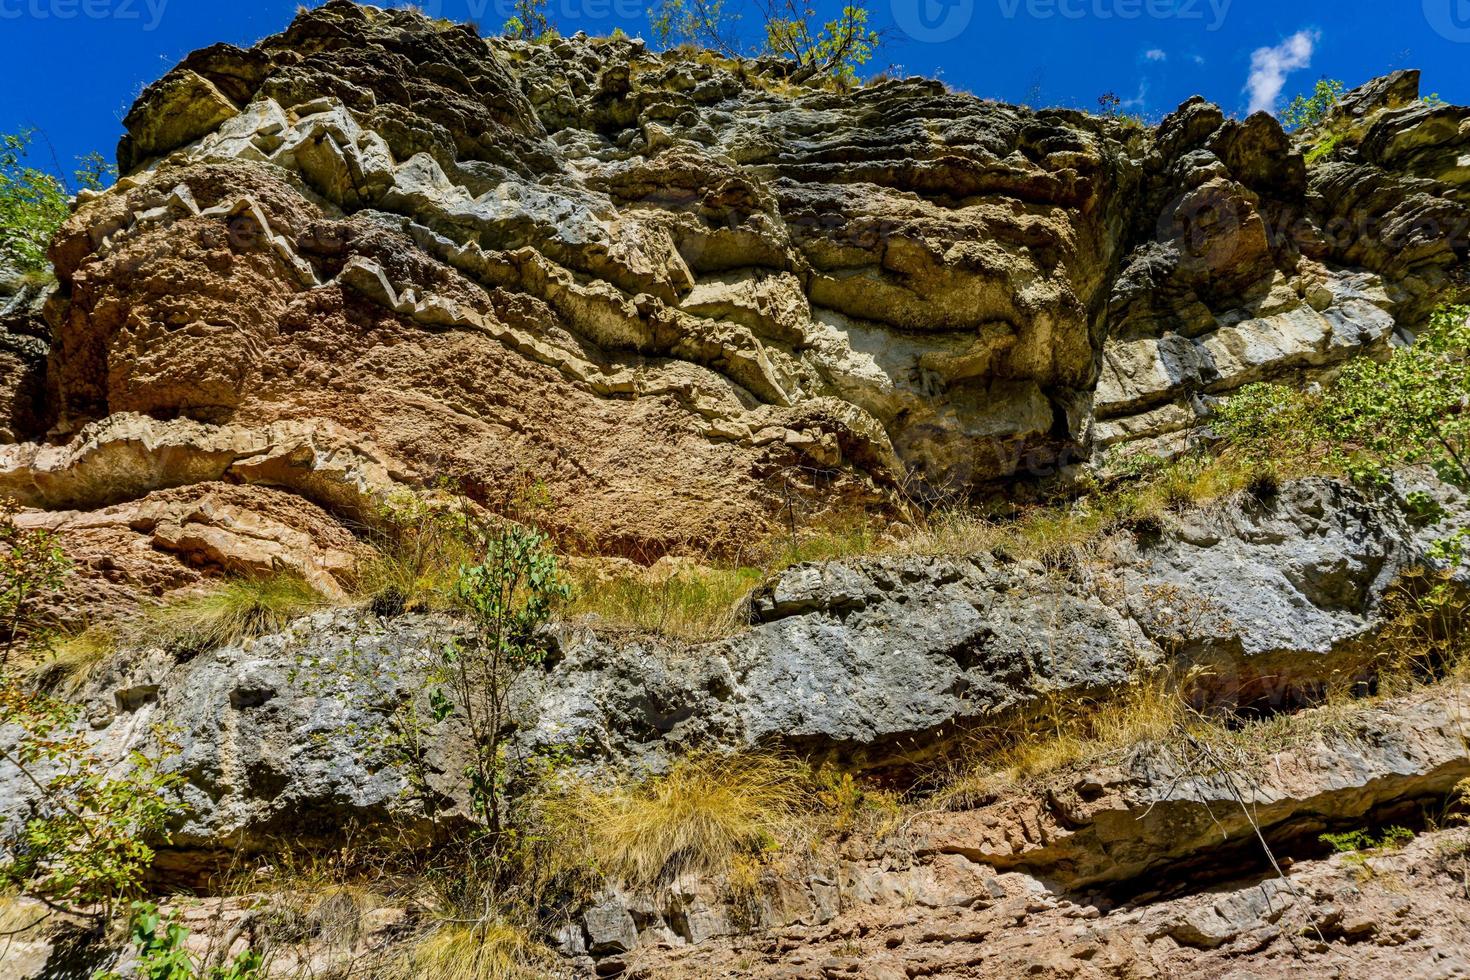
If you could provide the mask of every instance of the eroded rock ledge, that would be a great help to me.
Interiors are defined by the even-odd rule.
[[[1103,447],[1175,452],[1208,417],[1214,400],[1255,379],[1310,380],[1408,339],[1436,302],[1464,294],[1470,221],[1470,109],[1423,104],[1411,72],[1351,92],[1330,122],[1342,141],[1316,166],[1269,116],[1235,120],[1195,98],[1151,130],[1076,112],[1005,107],[911,78],[839,93],[787,82],[776,65],[651,53],[637,40],[566,38],[545,46],[478,38],[469,29],[333,0],[247,51],[221,44],[195,53],[144,93],[128,117],[118,186],[85,199],[55,242],[56,288],[0,277],[0,491],[29,505],[23,524],[56,529],[79,564],[68,606],[98,617],[226,575],[286,568],[339,597],[362,548],[352,530],[394,490],[452,477],[491,508],[544,483],[554,530],[631,558],[738,551],[785,519],[862,508],[883,512],[1065,469]],[[875,557],[791,568],[752,596],[748,630],[697,648],[564,626],[549,663],[517,680],[515,752],[558,749],[591,778],[661,770],[687,750],[781,748],[882,772],[937,756],[964,732],[1024,716],[1044,701],[1106,694],[1148,668],[1201,669],[1200,698],[1257,712],[1291,709],[1332,675],[1354,676],[1392,611],[1386,598],[1470,512],[1463,494],[1408,474],[1382,495],[1321,478],[1166,516],[1159,527],[1117,534],[1060,567],[983,554]],[[674,882],[656,896],[609,893],[557,938],[579,967],[674,977],[733,960],[750,974],[1003,975],[1018,962],[1064,976],[1093,961],[1117,972],[1211,970],[1313,930],[1325,945],[1464,943],[1463,922],[1364,899],[1381,918],[1366,927],[1317,854],[1300,893],[1274,879],[1219,882],[1221,860],[1255,861],[1253,829],[1292,848],[1321,830],[1443,794],[1467,774],[1458,686],[1357,712],[1353,725],[1278,753],[1249,781],[1152,746],[1009,796],[915,817],[899,840],[875,840],[771,883],[753,913],[697,878]],[[283,632],[193,655],[127,644],[81,687],[90,737],[121,757],[158,718],[177,722],[189,808],[159,869],[183,884],[219,855],[336,843],[346,825],[434,833],[371,734],[395,703],[421,695],[420,653],[459,627],[447,618],[336,609],[305,617]],[[449,743],[430,746],[431,791],[452,812],[460,762]],[[0,785],[0,820],[23,818],[26,788]],[[1163,903],[1115,901],[1156,879],[1174,889]],[[1385,958],[1331,949],[1336,966],[1380,968]],[[1410,492],[1434,496],[1444,517],[1425,527]],[[347,656],[381,670],[322,670]],[[1214,894],[1177,881],[1203,868]]]
[[[785,83],[774,65],[649,53],[640,41],[573,37],[542,46],[478,38],[468,29],[333,0],[247,51],[222,44],[192,54],[137,100],[119,154],[125,178],[78,209],[53,248],[61,288],[44,305],[51,353],[41,382],[32,339],[6,343],[27,366],[0,398],[12,438],[37,439],[49,425],[54,446],[6,451],[2,481],[40,507],[89,510],[185,482],[229,478],[283,486],[346,515],[379,477],[416,486],[452,473],[493,506],[529,480],[546,483],[560,529],[639,559],[674,551],[737,548],[798,498],[807,514],[964,492],[1000,477],[1053,473],[1100,445],[1178,446],[1219,396],[1252,379],[1313,376],[1352,356],[1382,351],[1464,283],[1466,110],[1418,104],[1416,75],[1367,86],[1349,98],[1361,142],[1312,170],[1270,116],[1231,120],[1201,100],[1188,101],[1153,131],[1076,112],[1005,107],[911,78],[840,93]],[[361,459],[333,467],[252,465],[251,455],[297,453],[286,429],[323,433]],[[139,425],[170,460],[132,464],[125,479],[92,480],[89,459],[137,453]]]

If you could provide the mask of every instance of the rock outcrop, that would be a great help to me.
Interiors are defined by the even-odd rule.
[[[1470,526],[1470,506],[1459,493],[1438,486],[1445,511],[1441,524],[1414,528],[1398,504],[1371,501],[1345,483],[1316,479],[1285,485],[1274,500],[1241,499],[1171,519],[1155,535],[1118,534],[1086,565],[1063,571],[992,557],[895,557],[797,566],[752,597],[752,627],[729,639],[692,648],[659,639],[611,642],[585,626],[560,629],[546,669],[526,671],[514,685],[516,758],[562,756],[593,780],[662,769],[687,751],[782,747],[869,768],[916,764],[957,735],[1026,715],[1051,700],[1100,696],[1153,669],[1203,673],[1196,695],[1212,710],[1288,710],[1331,678],[1369,676],[1366,644],[1395,614],[1385,598],[1403,573],[1435,564],[1427,548],[1450,527]],[[421,613],[390,617],[345,608],[308,615],[281,633],[200,653],[181,665],[173,651],[143,646],[122,649],[83,688],[87,724],[99,743],[120,754],[145,744],[154,719],[187,720],[175,767],[189,779],[189,816],[175,838],[184,850],[266,849],[288,824],[303,843],[350,824],[364,830],[411,818],[410,774],[379,747],[396,705],[419,697],[427,647],[455,634],[454,620]],[[202,500],[182,491],[161,491],[125,508],[134,541],[96,540],[115,568],[143,568],[155,576],[182,575],[176,553],[268,553],[300,534],[301,509],[273,509],[260,488],[217,486]],[[1010,863],[1032,871],[1065,864],[1076,884],[1141,875],[1172,854],[1155,837],[1191,847],[1175,810],[1136,787],[1167,782],[1138,774],[1157,765],[1143,759],[1106,782],[1121,796],[1089,796],[1087,807],[1053,819],[1070,830],[1036,831]],[[1376,765],[1448,792],[1458,743],[1449,734],[1422,752],[1396,746],[1385,724],[1377,744],[1398,770],[1374,755],[1353,768],[1347,743],[1327,746],[1301,765],[1338,773],[1363,802],[1397,799],[1401,787]],[[1126,862],[1116,844],[1087,837],[1084,810],[1104,829],[1142,809],[1158,816],[1158,826],[1134,828],[1141,856]],[[450,736],[430,754],[439,805],[447,813],[464,804]],[[85,575],[86,602],[118,601],[106,573]],[[1184,803],[1219,786],[1179,779],[1169,784]],[[74,514],[55,516],[67,533],[98,534]],[[1112,870],[1085,870],[1067,840]],[[1195,835],[1207,835],[1211,796],[1198,807]],[[14,815],[29,793],[19,781],[8,788]],[[1450,728],[1421,719],[1408,726],[1422,735]],[[125,558],[127,551],[155,552],[151,565]],[[1405,479],[1401,495],[1437,486]],[[1015,826],[1036,827],[1038,818],[1017,816]],[[1285,805],[1310,807],[1314,793]],[[1470,581],[1469,559],[1456,575]]]
[[[128,116],[117,187],[86,198],[52,250],[62,288],[47,306],[51,352],[44,386],[32,368],[4,399],[12,436],[35,440],[50,425],[52,447],[8,456],[3,483],[39,507],[89,510],[185,482],[229,478],[285,487],[344,517],[360,506],[367,468],[386,482],[424,485],[450,474],[493,507],[530,482],[546,485],[561,532],[641,560],[683,550],[736,550],[795,508],[807,515],[965,493],[1003,477],[1046,475],[1120,442],[1172,452],[1207,415],[1212,398],[1253,380],[1318,374],[1349,357],[1382,351],[1464,283],[1466,207],[1457,159],[1470,145],[1458,109],[1419,103],[1413,76],[1367,87],[1344,102],[1366,132],[1354,158],[1307,168],[1290,138],[1265,114],[1237,122],[1192,99],[1151,132],[1125,121],[996,105],[917,78],[837,92],[786,82],[778,65],[649,53],[638,40],[574,37],[536,46],[335,0],[246,51],[222,44],[197,52],[144,92]],[[363,458],[334,469],[224,461],[221,442],[247,456],[294,456],[301,426]],[[113,485],[80,476],[84,458],[134,451],[138,424],[169,458]]]
[[[1025,711],[1049,697],[1078,698],[1115,688],[1150,669],[1203,670],[1199,693],[1207,703],[1274,710],[1291,706],[1332,676],[1350,676],[1365,666],[1363,645],[1390,616],[1383,601],[1403,573],[1434,564],[1427,554],[1433,541],[1470,522],[1464,496],[1440,487],[1448,508],[1440,524],[1415,529],[1406,515],[1334,480],[1310,480],[1287,485],[1270,501],[1248,497],[1171,519],[1159,535],[1120,534],[1067,570],[990,556],[882,558],[804,565],[786,571],[753,597],[753,629],[691,653],[638,642],[616,645],[589,636],[564,645],[563,657],[542,676],[527,677],[537,706],[525,723],[526,739],[579,744],[608,760],[658,766],[665,754],[715,742],[753,746],[776,742],[876,765],[895,759],[913,761],[940,746],[947,735]]]
[[[1327,857],[1312,851],[1294,862],[1288,877],[1262,872],[1172,895],[1145,895],[1119,902],[1099,895],[1060,897],[1029,875],[945,868],[944,886],[915,889],[910,881],[924,876],[891,871],[874,876],[894,888],[881,901],[857,905],[839,915],[789,923],[754,937],[722,936],[694,946],[664,943],[607,959],[629,977],[870,978],[885,980],[921,976],[1007,978],[1022,975],[1055,978],[1154,977],[1189,975],[1270,977],[1415,975],[1455,977],[1470,969],[1463,950],[1467,935],[1461,867],[1443,856],[1464,850],[1465,830],[1425,834],[1404,849]]]
[[[51,247],[55,285],[0,272],[0,493],[23,504],[19,526],[51,530],[76,567],[46,613],[73,625],[119,618],[220,577],[287,571],[310,582],[328,606],[263,637],[181,652],[135,629],[75,686],[84,734],[104,757],[124,760],[161,720],[172,725],[185,801],[156,869],[167,884],[206,888],[216,863],[264,856],[280,843],[332,849],[349,827],[418,844],[463,828],[465,737],[428,737],[412,773],[384,744],[397,710],[426,703],[425,654],[466,628],[451,615],[346,601],[384,504],[399,491],[451,484],[493,512],[536,498],[539,521],[573,552],[640,563],[747,555],[776,531],[860,512],[903,521],[928,504],[1062,487],[1100,452],[1175,454],[1204,432],[1218,399],[1255,380],[1310,382],[1410,341],[1435,307],[1470,289],[1470,110],[1419,98],[1417,73],[1399,72],[1347,94],[1319,128],[1291,135],[1265,113],[1239,120],[1193,98],[1151,129],[1126,120],[999,105],[914,77],[840,90],[791,78],[782,62],[653,51],[630,38],[482,39],[470,27],[331,0],[248,50],[221,44],[193,53],[142,94],[127,116],[117,185],[83,195]],[[1032,721],[1048,707],[1102,698],[1146,673],[1181,678],[1194,708],[1236,720],[1296,712],[1330,685],[1371,686],[1376,642],[1428,577],[1451,599],[1470,589],[1470,562],[1442,545],[1470,525],[1465,493],[1407,469],[1373,492],[1331,477],[1261,482],[1205,507],[1184,502],[1042,562],[987,548],[934,556],[885,540],[883,555],[787,567],[750,595],[735,635],[698,645],[604,629],[593,619],[546,626],[550,655],[512,683],[508,754],[557,761],[591,782],[660,772],[687,752],[779,750],[891,786],[914,787],[966,737]],[[1441,802],[1468,775],[1461,679],[1341,716],[1320,708],[1310,738],[1252,749],[1250,767],[1224,765],[1202,746],[1149,743],[1012,789],[908,812],[900,827],[845,836],[764,875],[755,899],[688,872],[644,894],[613,887],[570,912],[554,939],[578,976],[1165,976],[1268,964],[1381,973],[1393,950],[1464,944],[1445,868],[1427,874],[1432,909],[1397,904],[1390,887],[1346,887],[1315,835]],[[0,766],[0,830],[26,821],[35,784]],[[387,908],[347,944],[392,944],[407,913]],[[231,944],[256,925],[250,908],[219,900]],[[1430,866],[1418,843],[1381,861],[1386,875]],[[22,950],[54,973],[54,943]],[[315,950],[300,961],[328,973],[335,952]],[[1268,847],[1301,864],[1268,873]],[[1451,976],[1465,965],[1446,955],[1426,972]]]

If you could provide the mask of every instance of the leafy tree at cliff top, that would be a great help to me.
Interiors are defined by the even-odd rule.
[[[532,41],[544,40],[556,36],[556,30],[552,27],[547,11],[547,0],[514,0],[512,7],[512,14],[504,24],[503,33],[508,37]]]
[[[864,2],[845,4],[836,18],[817,25],[815,7],[793,0],[762,0],[760,7],[764,37],[756,53],[776,55],[795,63],[792,80],[800,81],[820,75],[852,82],[857,68],[868,61],[882,40],[880,33],[868,26],[870,13]],[[732,58],[748,53],[738,34],[739,14],[728,9],[722,0],[660,0],[648,13],[655,36],[662,44],[687,43],[707,47]]]
[[[1289,131],[1308,129],[1323,122],[1339,100],[1346,86],[1340,81],[1323,78],[1318,81],[1311,96],[1297,95],[1289,106],[1281,114],[1280,121]]]
[[[0,262],[25,273],[40,274],[48,270],[47,249],[51,238],[70,212],[71,191],[63,179],[46,171],[26,165],[33,133],[27,131],[19,134],[0,134]],[[95,153],[83,159],[73,178],[77,187],[99,190],[112,174],[112,168]]]

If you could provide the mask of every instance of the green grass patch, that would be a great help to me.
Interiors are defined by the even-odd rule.
[[[130,628],[136,642],[161,644],[170,649],[199,652],[284,629],[292,620],[329,605],[329,600],[298,575],[284,572],[266,576],[226,580],[206,592],[181,598],[146,610],[139,622]]]

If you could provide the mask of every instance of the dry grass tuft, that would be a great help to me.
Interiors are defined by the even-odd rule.
[[[558,838],[584,850],[583,859],[602,873],[632,887],[651,887],[686,872],[729,873],[739,856],[773,850],[796,821],[804,800],[801,767],[783,757],[753,754],[724,756],[711,754],[682,758],[664,775],[602,791],[579,783],[546,804],[545,819]]]
[[[1158,525],[1167,514],[1207,504],[1243,490],[1265,492],[1281,475],[1227,453],[1221,456],[1196,455],[1174,460],[1126,461],[1122,475],[1066,503],[1027,507],[1002,518],[973,505],[936,511],[916,527],[884,527],[865,514],[829,514],[811,524],[752,543],[738,561],[703,565],[692,562],[671,569],[588,559],[569,562],[576,595],[567,611],[570,616],[595,616],[608,628],[658,633],[690,644],[720,639],[738,632],[746,625],[744,599],[769,576],[800,563],[885,555],[967,555],[987,553],[1069,567],[1092,558],[1110,534]],[[358,600],[392,611],[441,609],[450,606],[455,577],[467,554],[455,531],[454,502],[440,493],[403,494],[383,506],[377,557],[361,565],[356,591]]]
[[[359,565],[354,592],[357,601],[403,610],[416,611],[449,608],[460,567],[472,559],[456,518],[456,501],[442,494],[404,492],[393,495],[382,507],[377,528],[371,533],[376,554]]]
[[[228,580],[210,591],[151,608],[131,629],[136,635],[132,638],[141,643],[160,643],[170,648],[200,651],[222,646],[283,629],[294,619],[326,606],[330,601],[303,579],[292,573],[282,572],[266,576]]]
[[[494,921],[480,924],[443,923],[416,942],[404,959],[390,974],[403,980],[527,980],[551,975],[554,963],[550,951],[532,938],[524,928],[505,922]]]
[[[1098,486],[1067,503],[1030,507],[1003,519],[975,508],[961,507],[937,511],[920,527],[902,538],[893,550],[906,554],[943,555],[1002,554],[1012,558],[1054,564],[1091,552],[1106,537],[1124,530],[1157,526],[1167,514],[1208,505],[1246,489],[1275,482],[1279,475],[1228,454],[1221,456],[1187,456],[1174,461],[1133,462],[1138,471],[1109,486]]]
[[[1067,769],[1112,756],[1141,745],[1178,745],[1191,735],[1199,737],[1216,727],[1190,707],[1181,684],[1166,672],[1162,671],[1136,681],[1114,697],[1099,699],[1051,699],[1044,708],[999,731],[990,732],[973,743],[960,770],[935,797],[940,806],[963,806],[977,800],[989,799],[1024,784]]]
[[[780,535],[753,545],[745,562],[710,565],[660,562],[648,569],[627,563],[612,567],[592,561],[573,562],[570,570],[575,586],[575,597],[569,611],[572,616],[595,616],[612,628],[651,632],[692,643],[721,639],[739,631],[747,621],[745,599],[773,573],[800,563],[876,553],[882,546],[872,526],[862,519],[810,529],[796,536]]]
[[[74,695],[84,685],[94,672],[117,651],[117,636],[112,630],[93,626],[80,632],[58,638],[51,644],[49,655],[30,670],[30,681],[41,690],[64,696]]]
[[[640,570],[605,576],[590,572],[574,573],[575,590],[570,612],[572,616],[595,616],[613,628],[653,632],[687,642],[701,642],[725,637],[737,632],[743,623],[742,602],[764,577],[760,569],[744,568],[696,567],[661,576]]]

